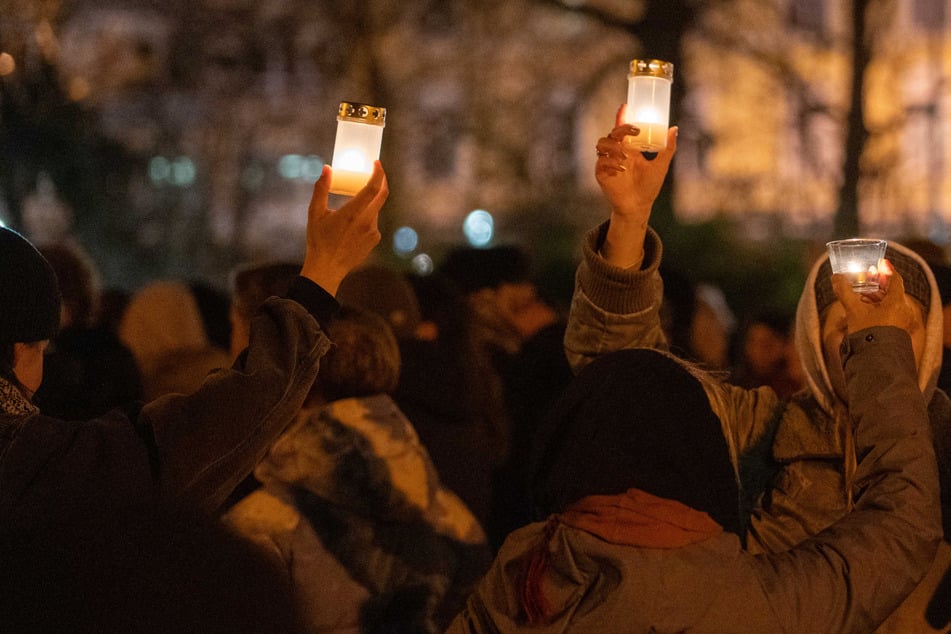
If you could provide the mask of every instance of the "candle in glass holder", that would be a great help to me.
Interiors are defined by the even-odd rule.
[[[671,87],[673,76],[673,64],[660,60],[643,60],[635,59],[630,62],[630,71],[628,77],[628,92],[625,122],[640,128],[639,134],[630,138],[636,149],[645,152],[655,152],[665,148],[668,128]]]
[[[341,102],[338,110],[336,135],[332,163],[331,193],[352,196],[365,186],[373,170],[374,161],[379,158],[386,113],[385,108],[363,104],[348,102]]]
[[[854,292],[872,292],[879,289],[879,270],[880,262],[885,256],[887,244],[886,240],[853,238],[853,239],[832,241],[826,244],[833,273],[845,274],[850,280]]]

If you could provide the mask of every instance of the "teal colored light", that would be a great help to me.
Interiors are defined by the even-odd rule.
[[[290,179],[296,179],[301,177],[304,159],[302,156],[295,154],[289,154],[281,157],[278,164],[278,171],[283,178]]]
[[[169,179],[171,172],[171,164],[165,157],[159,156],[155,156],[149,162],[149,166],[148,171],[150,180],[154,183],[159,183]]]
[[[300,178],[309,181],[315,181],[320,177],[324,161],[318,156],[312,154],[301,160],[300,174]]]
[[[494,220],[491,214],[484,210],[479,209],[473,211],[468,214],[463,224],[463,232],[468,242],[475,247],[482,247],[487,245],[492,241],[494,230]]]
[[[173,184],[182,187],[186,187],[192,184],[195,180],[197,172],[193,161],[188,156],[182,156],[175,159],[171,166],[171,174],[170,179]]]

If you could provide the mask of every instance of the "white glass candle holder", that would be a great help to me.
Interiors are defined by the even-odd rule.
[[[338,110],[336,136],[331,166],[333,170],[330,193],[352,196],[365,186],[373,170],[373,164],[379,157],[385,120],[385,108],[350,102],[341,102]]]
[[[850,279],[853,291],[862,293],[877,291],[879,287],[879,269],[881,260],[885,257],[887,244],[886,240],[853,238],[828,242],[826,245],[829,256],[832,272],[844,274]]]
[[[639,134],[630,138],[635,148],[643,152],[656,152],[666,148],[673,69],[672,63],[654,59],[650,60],[633,59],[630,63],[630,71],[628,77],[628,92],[625,122],[640,128]]]

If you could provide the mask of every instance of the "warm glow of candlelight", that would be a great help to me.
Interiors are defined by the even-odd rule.
[[[374,163],[379,157],[385,118],[385,109],[369,105],[341,102],[337,119],[337,131],[331,164],[332,170],[331,193],[346,195],[354,195],[367,183],[372,172]]]
[[[839,273],[844,275],[850,280],[853,290],[857,292],[872,292],[879,289],[879,267],[887,245],[886,241],[870,239],[850,239],[833,241],[826,244],[833,273]]]
[[[666,147],[666,139],[669,117],[670,94],[673,66],[660,60],[632,60],[628,80],[627,111],[625,117],[626,122],[640,128],[639,134],[630,139],[631,145],[643,151],[657,151]]]
[[[660,111],[652,107],[643,107],[632,114],[628,119],[633,123],[644,123],[649,124],[664,123],[665,118]]]
[[[341,170],[358,173],[370,174],[372,171],[372,165],[367,159],[366,152],[361,148],[348,148],[343,151],[339,157],[335,157],[334,164]]]
[[[331,188],[332,193],[344,195],[354,195],[365,186],[369,179],[370,175],[368,172],[358,171],[350,171],[342,169],[333,169],[332,173]]]

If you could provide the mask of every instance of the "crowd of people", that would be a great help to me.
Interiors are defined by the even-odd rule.
[[[426,277],[368,263],[389,186],[379,162],[367,186],[335,210],[328,206],[332,169],[326,166],[314,187],[300,261],[250,262],[235,268],[225,291],[189,280],[157,280],[108,305],[94,263],[77,243],[34,245],[18,232],[0,226],[0,622],[17,632],[595,632],[702,631],[893,632],[940,631],[951,623],[951,409],[944,380],[951,340],[943,315],[951,300],[951,268],[914,244],[890,241],[877,293],[856,294],[822,256],[811,266],[797,309],[733,315],[721,291],[663,261],[663,242],[648,221],[677,147],[676,127],[656,157],[635,151],[622,109],[611,132],[598,140],[595,172],[610,216],[584,237],[573,296],[560,305],[540,295],[527,249],[454,247]]]

